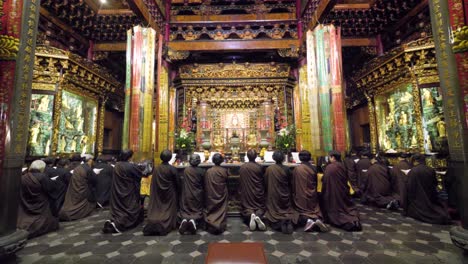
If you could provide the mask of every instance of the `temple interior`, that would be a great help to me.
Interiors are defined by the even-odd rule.
[[[85,0],[52,1],[0,0],[0,199],[0,263],[396,263],[468,263],[468,3],[463,0]],[[294,221],[294,232],[287,232],[287,222],[276,230],[272,219],[252,217],[247,225],[242,222],[245,196],[244,169],[249,160],[257,163],[266,176],[279,163],[292,180],[287,181],[291,208],[295,208],[297,186],[309,188],[308,178],[298,185],[296,178],[305,164],[312,164],[313,192],[322,210],[325,229],[317,222],[322,217],[311,218],[318,232],[306,232]],[[183,235],[184,218],[177,214],[177,226],[164,235],[147,235],[155,218],[170,211],[152,192],[167,192],[162,179],[173,170],[181,182],[174,191],[176,208],[182,207],[188,167],[193,166],[193,157],[200,158],[196,166],[206,172],[204,194],[210,196],[207,180],[216,167],[222,167],[226,174],[225,226],[219,235],[194,225],[196,235]],[[118,197],[116,183],[129,165],[141,171],[136,183],[142,219],[130,228],[114,225]],[[330,197],[335,197],[340,174],[331,169],[337,162],[346,170],[342,197],[359,213],[355,233],[331,220]],[[64,209],[72,202],[71,193],[86,163],[89,192],[93,198],[89,212],[76,219]],[[25,204],[48,192],[51,211],[58,223],[47,233],[39,220],[21,220],[24,215],[40,215],[38,207],[24,209]],[[424,203],[431,204],[428,208],[446,216],[446,221],[433,221],[419,213]],[[271,180],[262,180],[266,210],[271,210],[272,197]],[[66,169],[62,194],[52,197],[63,174],[46,170]],[[419,204],[418,188],[430,190],[432,196]],[[167,149],[172,154],[168,170],[164,154]],[[254,248],[240,249],[247,243],[260,246],[258,253]],[[380,206],[379,198],[398,194]],[[34,183],[46,192],[39,194],[31,187]],[[206,210],[202,205],[206,224],[211,225]],[[45,231],[32,236],[34,226]],[[416,165],[424,165],[425,171],[416,172]],[[398,165],[403,161],[411,165],[407,169]],[[52,204],[61,199],[60,207],[54,209]],[[363,167],[359,162],[369,159],[369,164]],[[380,164],[384,173],[372,168]],[[91,187],[91,173],[97,183]],[[340,219],[351,213],[347,208]],[[221,165],[217,164],[218,154],[222,157]],[[227,248],[215,250],[220,243]],[[250,228],[257,223],[258,232]]]

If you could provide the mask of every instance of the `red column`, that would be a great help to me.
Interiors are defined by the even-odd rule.
[[[3,15],[0,19],[0,44],[8,49],[0,51],[0,183],[0,240],[6,240],[11,246],[24,238],[24,232],[16,232],[16,225],[21,169],[24,162],[29,124],[29,113],[32,77],[34,64],[34,54],[36,42],[37,25],[39,16],[40,1],[36,0],[23,1],[18,0],[3,1]],[[4,249],[0,247],[0,254]]]

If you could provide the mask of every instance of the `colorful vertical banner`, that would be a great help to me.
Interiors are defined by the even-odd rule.
[[[125,100],[124,119],[122,139],[122,149],[129,149],[129,141],[128,143],[129,135],[129,131],[130,109],[131,86],[131,69],[132,47],[132,31],[130,28],[127,32],[126,58],[126,71],[125,94]]]
[[[328,27],[319,25],[315,30],[316,50],[316,58],[317,64],[316,64],[318,75],[319,96],[321,119],[321,127],[323,146],[323,150],[327,152],[333,149],[333,138],[331,125],[332,125],[331,115],[330,92],[329,67],[329,57],[330,51],[329,34]]]
[[[154,83],[155,53],[156,32],[150,28],[145,28],[137,26],[127,32],[127,63],[126,67],[125,104],[124,127],[122,147],[131,149],[136,153],[138,158],[147,158],[152,156],[152,138]]]
[[[329,26],[330,46],[329,44],[330,50],[330,67],[331,87],[333,116],[334,126],[334,149],[342,152],[346,150],[346,135],[344,102],[342,84],[342,71],[341,40],[340,27],[336,28],[332,25]]]
[[[310,111],[311,137],[311,142],[313,150],[322,150],[327,152],[333,149],[344,151],[346,150],[346,128],[343,90],[341,54],[341,40],[340,29],[336,28],[332,25],[319,25],[313,31],[309,30],[307,34],[307,82],[308,86],[303,99],[308,102]]]
[[[318,89],[317,70],[315,50],[315,37],[313,32],[310,29],[307,33],[307,77],[306,75],[308,89],[305,90],[303,99],[308,102],[309,107],[310,125],[310,135],[311,139],[310,144],[311,144],[310,148],[312,152],[314,152],[321,149],[320,127],[319,116],[319,108]]]
[[[156,35],[154,30],[145,30],[144,33],[145,44],[143,53],[144,53],[143,61],[144,65],[144,77],[142,78],[144,82],[144,87],[143,85],[141,91],[143,94],[142,102],[143,108],[142,106],[143,119],[141,122],[143,125],[143,129],[141,129],[141,139],[142,141],[140,151],[148,155],[152,152],[152,139],[153,107],[154,80],[155,56],[155,41]]]
[[[310,90],[308,87],[308,83],[307,72],[308,68],[307,65],[302,65],[299,69],[299,87],[300,101],[301,109],[300,107],[301,115],[301,120],[296,120],[296,124],[301,124],[301,137],[302,149],[307,150],[313,152],[312,144],[311,127],[310,102],[309,100]],[[300,109],[296,109],[295,113],[296,112]]]

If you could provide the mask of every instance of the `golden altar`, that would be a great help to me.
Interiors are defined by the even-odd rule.
[[[175,81],[177,103],[176,108],[176,123],[178,127],[188,126],[182,122],[190,122],[191,131],[195,134],[197,149],[230,153],[238,151],[243,152],[250,148],[255,148],[259,150],[260,146],[268,147],[274,145],[275,131],[275,124],[279,121],[276,113],[280,113],[284,119],[293,122],[294,115],[293,96],[294,79],[290,75],[290,68],[289,64],[273,63],[246,63],[238,64],[234,62],[230,64],[196,64],[182,65],[179,69],[179,74]]]

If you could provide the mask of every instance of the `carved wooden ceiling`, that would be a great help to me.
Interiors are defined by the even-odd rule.
[[[94,49],[93,60],[110,68],[120,81],[124,78],[124,55],[126,31],[134,25],[148,25],[165,35],[168,40],[166,58],[173,62],[182,61],[188,62],[199,61],[243,61],[253,57],[255,61],[293,61],[300,56],[300,45],[304,40],[304,31],[308,28],[312,28],[318,23],[332,23],[342,27],[343,43],[343,55],[356,66],[369,59],[368,53],[375,48],[377,35],[381,35],[384,48],[388,49],[408,39],[419,37],[420,32],[430,32],[427,0],[264,0],[106,0],[105,5],[99,0],[42,0],[41,4],[40,35],[39,40],[61,48],[72,50],[84,56],[88,54],[89,46]],[[345,68],[346,77],[356,67]],[[300,9],[295,5],[300,2]],[[207,55],[214,59],[206,59]]]

